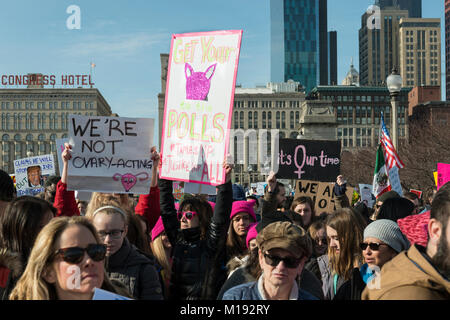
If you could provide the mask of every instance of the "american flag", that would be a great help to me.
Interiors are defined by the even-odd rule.
[[[385,159],[387,167],[388,172],[389,171],[395,166],[399,168],[403,168],[404,164],[399,157],[394,147],[384,122],[383,114],[381,114],[380,141],[383,147],[385,155]]]

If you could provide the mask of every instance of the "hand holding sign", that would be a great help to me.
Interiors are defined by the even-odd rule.
[[[226,177],[225,182],[227,182],[231,181],[231,173],[233,169],[233,164],[228,161],[229,156],[228,158],[226,155],[223,165],[224,170],[225,168],[225,175]]]
[[[271,171],[268,176],[266,182],[267,180],[268,190],[269,192],[273,192],[275,190],[276,186],[276,182],[277,182],[275,173],[272,171]]]

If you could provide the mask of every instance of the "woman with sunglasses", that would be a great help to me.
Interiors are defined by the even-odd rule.
[[[117,203],[110,202],[110,204],[97,208],[94,212],[87,215],[95,227],[101,239],[106,246],[106,253],[107,259],[106,270],[110,278],[122,282],[129,290],[135,299],[142,300],[162,300],[163,298],[159,276],[155,268],[155,262],[153,258],[145,255],[129,242],[127,238],[129,216],[124,210],[119,207]]]
[[[225,174],[225,183],[217,187],[216,205],[213,212],[211,205],[202,197],[197,196],[186,198],[180,203],[179,210],[176,210],[173,193],[172,181],[163,179],[160,180],[161,210],[161,215],[165,231],[172,246],[172,272],[170,277],[169,300],[186,300],[215,299],[226,277],[225,262],[225,246],[226,232],[229,222],[229,217],[231,212],[233,192],[232,193],[231,176],[232,166],[224,162],[223,167]]]
[[[317,261],[321,275],[323,293],[326,300],[333,299],[341,285],[350,279],[353,268],[362,266],[363,258],[359,246],[363,239],[363,232],[366,225],[361,216],[349,208],[343,208],[337,210],[326,218],[326,231],[328,243],[328,250],[327,254],[317,258]]]
[[[93,225],[84,217],[63,217],[53,220],[44,227],[39,234],[32,249],[25,271],[10,295],[10,300],[92,300],[95,287],[122,295],[127,296],[126,292],[113,285],[105,273],[104,264],[106,248],[101,242]]]
[[[399,227],[394,221],[387,219],[379,219],[369,224],[364,231],[364,240],[360,245],[365,262],[360,268],[353,269],[351,279],[342,285],[335,296],[334,300],[361,300],[361,294],[368,283],[375,288],[379,282],[378,276],[380,275],[381,269],[384,265],[402,251],[407,250],[410,244],[406,237],[403,235]]]
[[[0,216],[0,300],[6,300],[23,272],[28,260],[32,247],[39,232],[45,225],[51,221],[56,214],[56,210],[50,203],[45,200],[29,196],[22,196],[12,200],[6,208],[4,214]]]

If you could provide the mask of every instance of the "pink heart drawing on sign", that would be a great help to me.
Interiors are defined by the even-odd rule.
[[[125,192],[129,192],[137,182],[139,176],[143,175],[146,177],[140,178],[139,177],[139,181],[143,181],[148,179],[149,177],[147,173],[143,172],[136,175],[129,173],[121,175],[122,174],[116,173],[112,178],[116,181],[120,180],[125,190]]]

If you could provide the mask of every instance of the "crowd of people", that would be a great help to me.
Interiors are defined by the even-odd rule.
[[[232,164],[223,163],[227,181],[218,187],[216,196],[185,194],[179,202],[174,199],[172,180],[158,179],[160,156],[154,147],[149,153],[154,163],[149,193],[136,199],[126,194],[111,194],[94,192],[88,203],[76,200],[74,191],[68,191],[68,162],[73,155],[69,144],[62,153],[64,164],[61,177],[52,177],[45,182],[45,191],[42,195],[16,197],[14,184],[7,173],[0,170],[0,296],[2,300],[91,300],[96,287],[130,299],[145,300],[419,300],[450,299],[450,181],[439,189],[429,188],[423,205],[416,195],[407,192],[402,196],[393,191],[386,192],[376,199],[374,207],[369,209],[363,201],[353,202],[345,195],[347,184],[343,176],[337,177],[333,192],[336,199],[336,211],[315,213],[313,200],[307,196],[287,197],[285,188],[272,171],[267,178],[264,194],[260,196],[245,196],[241,188],[231,182]]]

